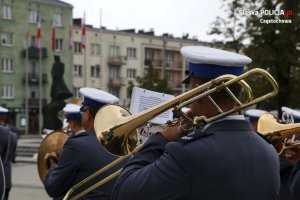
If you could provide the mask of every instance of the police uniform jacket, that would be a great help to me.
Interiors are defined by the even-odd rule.
[[[277,153],[274,148],[261,137],[253,131],[249,122],[244,120],[228,119],[223,119],[210,124],[205,130],[196,130],[194,134],[183,138],[177,141],[169,142],[163,137],[159,135],[155,135],[151,136],[139,153],[129,161],[122,173],[118,178],[113,193],[113,200],[132,200],[136,199],[151,200],[164,199],[181,200],[218,200],[222,199],[231,200],[274,200],[278,198],[280,184],[279,171],[279,162]]]
[[[299,161],[293,170],[291,174],[290,181],[291,181],[290,184],[290,190],[294,199],[300,199],[300,161]]]
[[[5,178],[3,166],[1,156],[0,159],[0,199],[3,199],[5,192]]]
[[[2,163],[5,163],[7,159],[8,155],[8,151],[9,135],[9,130],[4,126],[0,124],[0,156],[1,154]]]
[[[8,189],[12,187],[12,167],[12,160],[13,160],[16,153],[17,143],[18,137],[16,133],[11,131],[9,131],[9,137],[10,137],[9,141],[9,145],[7,159],[5,163],[3,164],[4,170],[5,175],[6,189]]]
[[[57,167],[50,169],[48,174],[45,179],[44,185],[47,192],[49,196],[56,198],[63,198],[63,197],[71,187],[105,166],[117,158],[110,154],[101,146],[96,138],[95,132],[84,132],[76,135],[70,136],[64,145],[61,157],[59,159]],[[110,199],[113,186],[115,181],[111,181],[94,190],[80,199]],[[112,172],[107,172],[90,182],[90,184],[85,184],[81,190],[77,190],[73,196],[97,182],[101,180]]]
[[[294,166],[288,162],[283,154],[282,153],[279,157],[280,161],[280,181],[281,185],[280,190],[280,195],[279,200],[294,200],[290,191],[290,177],[292,173]]]

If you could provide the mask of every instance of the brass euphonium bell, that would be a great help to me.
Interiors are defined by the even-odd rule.
[[[277,150],[278,154],[281,154],[286,147],[285,142],[285,138],[287,138],[295,134],[300,134],[300,123],[292,124],[283,124],[279,123],[279,120],[273,115],[269,113],[265,113],[258,119],[257,131],[268,139],[269,139],[272,144],[275,148]]]
[[[42,183],[44,183],[46,175],[48,174],[48,170],[49,170],[44,160],[45,155],[48,153],[54,152],[58,154],[59,155],[61,154],[64,144],[68,138],[69,136],[66,132],[60,131],[55,131],[50,133],[43,139],[43,140],[40,145],[38,152],[37,165],[39,176]]]

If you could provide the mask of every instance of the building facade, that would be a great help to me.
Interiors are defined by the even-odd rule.
[[[103,27],[97,28],[86,26],[85,46],[82,45],[82,28],[81,19],[72,19],[72,5],[56,0],[0,0],[0,23],[0,59],[1,63],[0,74],[0,105],[10,109],[9,119],[24,133],[39,134],[42,126],[43,117],[42,108],[51,101],[50,93],[52,82],[51,70],[54,60],[54,55],[58,55],[65,66],[64,80],[76,98],[80,101],[79,91],[80,87],[93,87],[107,91],[119,97],[121,105],[129,108],[131,95],[128,90],[130,80],[137,86],[136,77],[144,77],[150,65],[160,72],[160,78],[167,77],[169,86],[172,90],[174,96],[184,92],[184,87],[181,83],[187,64],[179,52],[182,46],[196,45],[209,46],[209,44],[188,37],[176,38],[169,34],[164,34],[160,36],[156,36],[153,30],[148,31],[129,29],[131,30],[108,30]],[[39,26],[41,30],[41,47],[38,46],[38,37],[37,30]],[[53,39],[53,28],[55,26],[55,36]],[[52,50],[53,40],[56,45]]]
[[[0,34],[1,39],[0,46],[0,59],[1,63],[0,80],[0,89],[1,93],[0,100],[0,105],[10,109],[9,117],[13,122],[21,131],[25,131],[27,123],[29,133],[39,133],[42,119],[40,105],[45,106],[50,100],[50,90],[52,82],[51,71],[54,55],[60,56],[65,65],[65,81],[71,90],[72,84],[72,68],[73,64],[72,52],[69,48],[68,42],[69,32],[69,25],[72,18],[72,5],[56,0],[0,0]],[[52,52],[52,26],[55,25],[56,36],[54,40],[55,44],[55,48]],[[41,30],[40,44],[37,32],[38,26]],[[28,119],[27,114],[26,110],[28,110]]]
[[[181,82],[185,75],[186,63],[180,53],[180,47],[192,45],[203,45],[208,46],[209,44],[194,39],[182,38],[175,38],[171,35],[167,34],[160,36],[155,36],[153,31],[146,32],[141,30],[136,32],[134,29],[126,30],[107,30],[103,27],[100,29],[91,27],[87,27],[86,32],[86,49],[82,49],[80,45],[81,41],[81,20],[75,19],[73,32],[74,36],[74,47],[73,86],[74,93],[79,99],[78,88],[86,86],[93,87],[107,91],[119,97],[121,106],[129,107],[131,94],[128,93],[129,80],[133,82],[137,86],[136,78],[144,76],[147,71],[149,65],[151,65],[160,72],[160,78],[167,77],[169,87],[174,91],[173,95],[177,95],[183,92],[184,88]]]

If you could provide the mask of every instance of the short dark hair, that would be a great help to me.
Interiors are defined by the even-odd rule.
[[[218,105],[224,102],[228,102],[232,101],[232,97],[229,95],[227,91],[223,90],[217,92],[212,95],[211,96]],[[233,94],[234,94],[238,99],[241,94],[241,90],[242,90],[241,86],[237,83],[234,83],[228,87]],[[206,78],[192,77],[190,81],[200,85],[204,84],[214,79],[210,78]],[[214,87],[213,85],[212,88]]]

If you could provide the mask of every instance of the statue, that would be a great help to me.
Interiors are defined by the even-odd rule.
[[[58,117],[60,111],[62,110],[66,103],[65,104],[65,99],[72,97],[72,94],[65,83],[63,78],[64,72],[64,65],[65,64],[60,61],[60,57],[56,55],[54,58],[55,61],[52,67],[52,71],[51,72],[52,76],[51,95],[51,102],[43,107],[43,129],[58,130],[62,130],[62,126],[63,124],[62,120]]]

